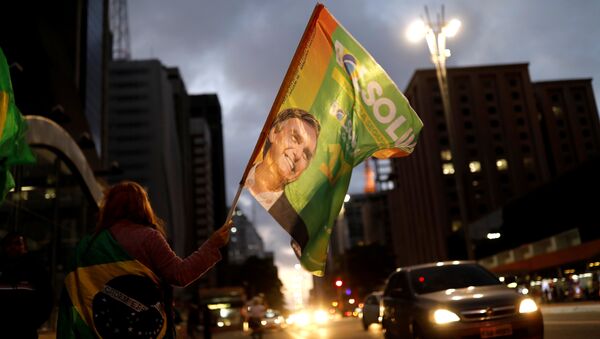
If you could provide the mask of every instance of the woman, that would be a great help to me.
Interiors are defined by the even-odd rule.
[[[66,275],[62,296],[58,327],[58,338],[88,337],[121,338],[143,337],[160,338],[173,336],[171,286],[187,286],[215,265],[221,258],[219,249],[229,241],[230,221],[219,229],[196,251],[184,259],[177,256],[167,243],[163,224],[153,211],[146,192],[139,184],[132,182],[122,182],[112,187],[106,192],[100,207],[98,223],[94,234],[86,237],[79,243],[76,250],[74,270]]]

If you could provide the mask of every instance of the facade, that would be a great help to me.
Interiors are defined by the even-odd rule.
[[[598,113],[591,84],[591,79],[581,79],[580,80],[548,81],[534,83],[534,89],[542,119],[541,124],[544,141],[550,172],[555,176],[574,168],[579,164],[589,160],[600,153],[600,133]]]
[[[204,94],[200,95],[190,95],[190,115],[191,119],[202,118],[207,122],[210,133],[210,145],[212,152],[210,156],[212,165],[212,169],[211,178],[209,182],[212,183],[213,205],[214,212],[213,213],[215,225],[222,225],[225,221],[228,212],[226,200],[225,187],[225,168],[224,155],[223,132],[220,102],[216,94]]]
[[[389,242],[391,229],[390,230],[389,210],[387,200],[387,194],[384,192],[375,192],[377,193],[357,194],[352,195],[349,201],[344,204],[344,215],[346,231],[344,232],[346,236],[346,249],[353,247],[373,244],[377,244],[391,248],[391,243]]]
[[[457,191],[456,177],[461,171],[463,176],[467,222],[473,226],[506,204],[510,200],[534,190],[568,167],[560,164],[555,149],[568,141],[570,149],[583,155],[571,158],[571,166],[581,165],[597,148],[598,123],[590,81],[535,83],[531,82],[526,64],[506,65],[447,69],[452,113],[455,127],[457,155],[450,152],[450,139],[434,69],[416,71],[405,91],[407,97],[424,122],[425,128],[413,155],[407,158],[393,160],[392,173],[395,188],[390,191],[393,236],[398,266],[466,257],[465,245],[459,198]],[[561,134],[554,126],[557,114],[553,113],[552,102],[558,98],[572,105],[567,107],[553,102],[566,115],[584,109],[579,118],[568,118],[572,125]],[[589,151],[581,150],[586,141],[577,141],[583,125],[587,125]],[[571,99],[577,95],[584,104],[574,105]],[[478,231],[470,227],[470,237]]]
[[[185,252],[185,231],[189,226],[189,222],[186,218],[184,195],[183,165],[176,116],[176,109],[173,99],[173,87],[167,71],[158,60],[146,60],[142,61],[113,61],[109,68],[108,105],[108,121],[110,132],[108,139],[108,160],[118,162],[121,173],[110,176],[109,181],[114,183],[124,180],[134,180],[146,188],[153,206],[159,217],[165,221],[168,234],[171,238],[173,248],[178,255],[183,256]]]
[[[224,163],[221,115],[221,108],[217,94],[205,94],[203,95],[192,95],[188,97],[189,103],[189,119],[188,127],[191,140],[190,144],[191,158],[193,197],[192,203],[193,219],[194,223],[193,227],[194,233],[192,237],[197,245],[208,239],[211,233],[223,224],[228,211],[225,204],[225,190]],[[209,281],[211,286],[218,284],[224,285],[227,274],[225,266],[228,262],[228,251],[222,251],[223,263],[202,278]]]
[[[264,243],[251,221],[243,214],[241,210],[237,209],[236,210],[232,218],[236,229],[232,229],[230,241],[228,248],[229,263],[241,265],[249,258],[253,256],[260,258],[265,258]]]
[[[9,62],[12,82],[17,106],[25,116],[28,126],[26,138],[36,157],[36,164],[15,167],[13,172],[16,186],[0,205],[0,238],[10,231],[19,231],[26,238],[30,254],[40,260],[49,271],[56,301],[60,293],[65,271],[71,262],[71,255],[82,236],[93,230],[103,187],[96,174],[104,171],[105,135],[106,131],[104,118],[105,104],[106,71],[110,56],[108,22],[108,1],[83,2],[68,0],[59,4],[22,1],[5,3],[2,8],[3,18],[0,22],[0,29],[11,34],[0,34],[0,44]],[[56,307],[49,320],[42,328],[42,332],[55,330]]]

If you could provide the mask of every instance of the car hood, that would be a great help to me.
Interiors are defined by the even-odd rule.
[[[515,304],[522,298],[516,291],[503,285],[493,285],[489,286],[479,286],[457,289],[451,289],[419,295],[419,298],[427,302],[432,302],[438,304],[444,304],[451,307],[462,308],[478,307],[482,305],[489,306],[501,306]]]

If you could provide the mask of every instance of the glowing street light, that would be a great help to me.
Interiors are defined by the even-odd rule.
[[[465,170],[463,155],[457,151],[457,138],[452,115],[446,68],[446,59],[451,55],[450,50],[446,48],[446,38],[455,36],[458,32],[461,26],[461,22],[456,18],[446,22],[444,18],[444,8],[442,4],[441,15],[437,15],[437,20],[435,24],[430,20],[428,8],[425,5],[426,20],[421,19],[417,20],[410,25],[406,31],[406,35],[409,40],[413,42],[417,42],[425,39],[429,49],[432,63],[435,65],[437,78],[443,105],[447,127],[451,153],[447,158],[452,159],[454,165],[444,169],[444,175],[454,175],[456,180],[458,197],[461,216],[461,222],[463,229],[467,251],[469,259],[474,258],[468,226],[464,175]]]

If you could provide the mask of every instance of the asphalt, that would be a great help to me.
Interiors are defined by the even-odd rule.
[[[553,314],[576,313],[600,313],[600,301],[581,301],[583,302],[561,303],[549,304],[545,304],[541,305],[542,314]],[[48,332],[44,333],[40,333],[39,339],[54,339],[56,336],[54,332]]]

